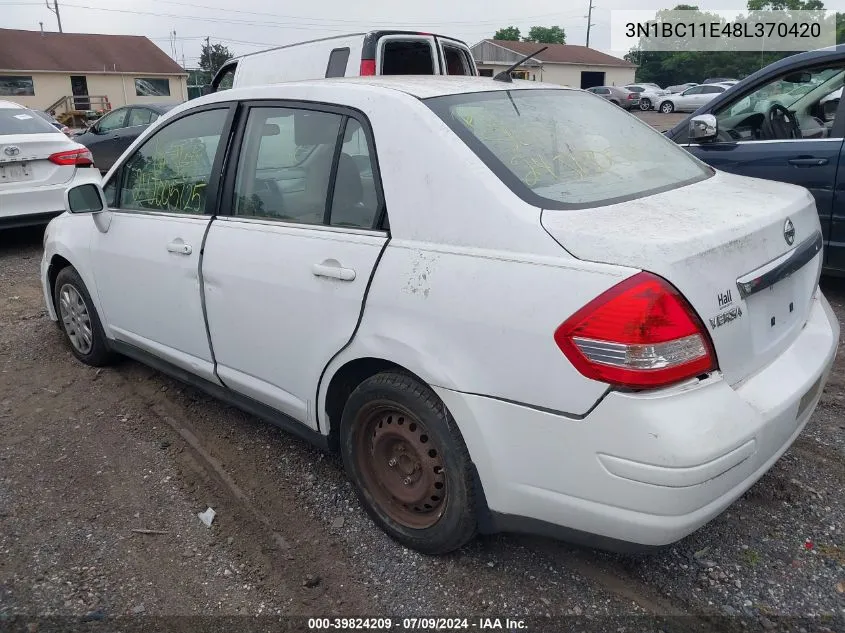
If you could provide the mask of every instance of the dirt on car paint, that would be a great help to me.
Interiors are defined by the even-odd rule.
[[[769,629],[786,616],[825,616],[822,626],[835,631],[845,611],[845,425],[845,358],[840,354],[820,404],[804,434],[766,476],[716,520],[675,545],[655,553],[626,556],[593,551],[534,537],[501,535],[481,537],[456,554],[437,558],[423,556],[397,545],[376,528],[360,508],[338,460],[269,425],[128,359],[104,370],[88,368],[75,361],[56,326],[46,318],[38,275],[42,233],[29,230],[5,232],[0,240],[0,608],[0,620],[16,616],[80,616],[95,620],[115,616],[227,615],[396,616],[481,616],[550,618],[556,631],[589,617],[608,631],[628,627],[628,615],[659,614],[678,618],[707,614]],[[830,279],[822,283],[838,315],[845,316],[845,281]],[[209,528],[196,516],[210,506],[217,513]]]

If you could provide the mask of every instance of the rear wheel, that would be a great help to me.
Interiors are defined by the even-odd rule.
[[[665,114],[671,114],[674,110],[674,104],[670,101],[664,101],[660,106],[660,111]]]
[[[67,337],[74,356],[85,364],[98,367],[109,364],[114,358],[114,354],[108,347],[101,324],[86,287],[78,273],[73,267],[68,266],[58,273],[54,287],[54,300],[61,328]]]
[[[341,421],[341,453],[347,473],[355,485],[360,499],[373,520],[393,538],[406,546],[428,554],[441,554],[457,549],[473,538],[477,529],[476,502],[470,457],[454,420],[431,389],[410,375],[396,372],[385,372],[365,380],[348,398]]]
[[[640,100],[640,104],[639,106],[642,111],[647,111],[651,109],[652,105],[651,100],[647,98],[643,98]]]

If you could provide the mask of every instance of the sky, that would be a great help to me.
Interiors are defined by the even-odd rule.
[[[589,0],[428,0],[419,3],[393,0],[372,0],[353,2],[346,0],[310,0],[306,2],[284,3],[267,0],[58,0],[63,29],[68,32],[145,35],[172,56],[171,32],[176,32],[175,59],[189,68],[197,68],[202,42],[207,35],[213,43],[223,43],[235,56],[275,46],[324,37],[391,27],[435,32],[459,38],[471,45],[492,35],[500,27],[517,25],[525,36],[530,27],[559,25],[565,29],[567,43],[584,45],[585,41]],[[45,0],[0,0],[0,28],[38,30],[42,21],[46,31],[58,31],[56,17],[45,5]],[[621,54],[610,50],[610,11],[614,9],[652,9],[671,8],[682,0],[661,3],[655,0],[593,0],[591,47],[607,52]],[[746,0],[686,0],[702,9],[745,9]],[[845,0],[827,0],[826,9],[845,11]]]

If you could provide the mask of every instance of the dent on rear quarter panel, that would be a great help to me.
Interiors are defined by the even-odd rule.
[[[364,316],[353,343],[333,362],[329,374],[353,358],[374,357],[394,362],[417,374],[430,385],[470,393],[496,397],[576,415],[585,414],[606,391],[606,384],[585,378],[572,367],[553,339],[554,330],[580,306],[633,273],[629,269],[585,266],[568,258],[543,258],[507,253],[474,252],[469,249],[439,247],[436,251],[414,243],[394,240],[388,245],[368,295]]]

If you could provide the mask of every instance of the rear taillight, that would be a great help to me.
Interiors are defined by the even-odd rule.
[[[48,160],[58,165],[65,166],[75,165],[76,166],[89,166],[93,165],[93,157],[90,151],[86,148],[81,148],[73,150],[55,153],[49,156]]]
[[[628,101],[629,100],[633,100],[635,96],[633,93],[629,93],[627,96]]]
[[[557,329],[554,336],[556,343],[577,370],[588,378],[627,388],[642,389],[666,386],[716,369],[717,363],[711,341],[701,321],[684,297],[668,282],[650,273],[640,273],[611,288],[578,311]]]
[[[375,60],[371,59],[362,59],[360,67],[360,76],[374,76],[376,73],[376,67]]]

